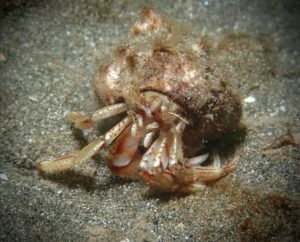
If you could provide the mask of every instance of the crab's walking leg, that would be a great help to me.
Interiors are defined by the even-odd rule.
[[[121,177],[129,179],[137,179],[139,174],[138,171],[138,164],[140,161],[140,154],[138,151],[138,147],[142,138],[144,134],[144,127],[137,128],[136,132],[132,132],[132,127],[134,127],[134,122],[133,125],[129,126],[122,132],[118,138],[112,145],[108,153],[105,157],[107,162],[108,167],[116,174]]]
[[[40,171],[50,173],[50,172],[54,172],[66,170],[71,168],[84,162],[84,158],[85,158],[82,154],[88,155],[92,153],[94,149],[95,153],[102,148],[104,144],[103,140],[101,140],[97,139],[82,149],[81,151],[73,153],[68,155],[62,156],[50,161],[42,162],[37,163],[37,167]],[[79,160],[75,158],[81,157],[81,159]]]
[[[124,103],[117,103],[119,104],[115,104],[108,106],[106,106],[91,113],[75,112],[70,112],[66,117],[68,120],[74,123],[76,128],[81,129],[86,129],[91,128],[94,124],[96,122],[100,120],[108,118],[116,115],[126,111],[128,106]]]
[[[89,160],[93,156],[97,154],[101,149],[105,148],[111,144],[120,134],[123,131],[132,123],[132,117],[128,116],[112,128],[104,135],[89,144],[80,151],[73,154],[68,155],[60,157],[56,159],[44,162],[37,163],[37,167],[40,171],[47,172],[51,172],[62,171],[73,167],[81,164]]]
[[[158,190],[167,191],[171,192],[177,190],[179,185],[177,182],[177,178],[172,174],[177,172],[177,168],[181,169],[184,158],[183,155],[181,135],[185,127],[185,123],[181,120],[174,128],[170,134],[162,133],[160,134],[159,138],[155,140],[148,150],[144,155],[141,161],[140,166],[142,170],[142,177],[146,183],[153,189]],[[166,146],[168,140],[171,145]]]

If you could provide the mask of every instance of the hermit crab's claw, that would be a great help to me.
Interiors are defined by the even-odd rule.
[[[193,193],[203,191],[207,184],[217,180],[225,176],[234,170],[237,165],[236,159],[225,166],[221,166],[220,156],[214,152],[211,154],[206,153],[196,157],[189,158],[185,158],[183,154],[181,136],[185,126],[184,120],[180,120],[180,122],[173,128],[169,134],[162,133],[156,141],[152,145],[144,155],[141,161],[140,166],[142,170],[142,176],[146,184],[155,191]],[[213,164],[204,166],[202,163],[206,161],[209,157]]]
[[[108,131],[105,135],[101,136],[96,140],[92,142],[85,147],[80,151],[75,153],[59,157],[56,159],[44,162],[38,162],[37,167],[40,171],[49,173],[50,172],[54,172],[66,170],[86,162],[92,157],[98,153],[101,149],[105,148],[111,144],[132,122],[132,116],[127,116],[120,122],[115,126]],[[82,129],[90,127],[97,121],[126,111],[126,105],[122,103],[105,107],[96,111],[96,112],[89,114],[77,113],[73,112],[68,115],[68,119],[74,122],[76,127]]]
[[[237,163],[236,159],[224,166],[220,166],[220,159],[218,155],[213,157],[214,161],[212,165],[208,166],[201,166],[201,164],[195,164],[197,163],[189,164],[189,160],[198,159],[201,163],[209,156],[206,154],[187,160],[187,163],[183,164],[179,164],[172,166],[164,172],[159,172],[151,174],[145,171],[143,172],[143,176],[144,180],[153,190],[165,192],[171,192],[194,193],[203,191],[206,187],[206,185],[219,179],[227,175],[233,171],[236,167]]]
[[[235,159],[223,166],[221,166],[220,158],[218,154],[213,154],[213,164],[209,166],[192,166],[185,170],[185,173],[188,177],[188,174],[193,174],[193,182],[186,187],[187,191],[190,192],[196,192],[201,191],[205,188],[207,183],[213,182],[225,176],[226,176],[234,170],[237,166],[237,157],[233,158]]]

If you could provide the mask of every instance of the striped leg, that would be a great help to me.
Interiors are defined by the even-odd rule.
[[[38,162],[37,167],[40,171],[50,173],[48,172],[53,172],[62,171],[68,169],[86,162],[99,152],[101,149],[105,148],[111,144],[132,122],[132,117],[128,116],[112,128],[104,135],[89,144],[80,151],[69,155],[63,156],[56,159],[44,162]]]
[[[119,104],[115,104],[108,106],[106,106],[96,111],[91,113],[75,112],[70,112],[66,117],[68,120],[74,123],[76,128],[81,129],[86,129],[91,128],[94,124],[96,122],[100,120],[108,118],[116,115],[126,111],[128,106],[124,103],[117,103]]]

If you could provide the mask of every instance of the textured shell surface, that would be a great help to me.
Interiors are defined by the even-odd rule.
[[[188,121],[188,125],[184,131],[183,137],[184,152],[187,157],[194,156],[201,148],[201,144],[207,140],[215,139],[221,135],[238,127],[242,112],[241,99],[225,73],[221,72],[211,55],[209,45],[201,36],[182,24],[166,19],[152,9],[147,8],[143,10],[140,17],[130,30],[128,37],[116,48],[114,57],[101,67],[94,81],[96,92],[101,99],[108,104],[112,104],[125,101],[127,105],[137,106],[141,101],[141,93],[148,91],[154,91],[165,95],[170,98],[181,107],[179,114]]]

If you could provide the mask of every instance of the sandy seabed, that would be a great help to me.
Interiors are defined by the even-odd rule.
[[[26,1],[18,0],[0,4],[0,203],[0,241],[299,241],[300,237],[300,162],[300,124],[299,120],[300,86],[300,4],[296,1],[209,1],[164,1],[160,2],[142,1]],[[187,196],[150,194],[142,183],[127,182],[113,176],[100,156],[83,166],[60,175],[41,177],[34,168],[37,160],[45,160],[80,149],[95,137],[97,133],[106,130],[103,125],[89,132],[79,133],[62,117],[70,110],[93,111],[99,105],[91,86],[91,82],[100,64],[111,55],[113,49],[126,35],[128,30],[137,17],[140,7],[146,4],[153,5],[170,16],[189,25],[221,46],[217,53],[220,61],[238,84],[239,90],[244,99],[243,140],[239,142],[236,153],[239,157],[239,168],[227,177],[208,187],[205,192]]]

